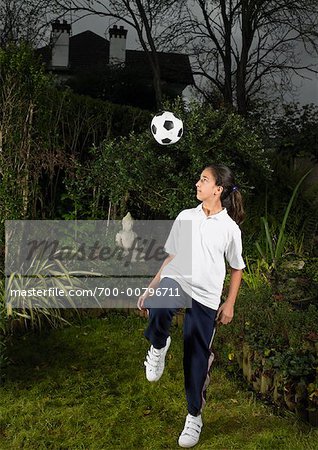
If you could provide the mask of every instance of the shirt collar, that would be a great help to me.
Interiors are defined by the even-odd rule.
[[[205,213],[203,210],[203,202],[202,202],[195,208],[197,211],[199,213],[204,215],[206,219],[216,219],[218,220],[222,218],[226,213],[227,215],[227,210],[228,209],[224,208],[219,213],[208,216],[207,217]]]

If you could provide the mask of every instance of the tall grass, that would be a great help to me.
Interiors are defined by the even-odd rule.
[[[49,297],[45,296],[28,296],[26,292],[31,288],[44,290],[50,287],[63,287],[67,289],[71,287],[75,287],[78,283],[78,279],[72,279],[67,270],[57,259],[56,261],[60,267],[60,271],[53,270],[54,264],[47,260],[43,260],[35,257],[26,271],[24,275],[13,272],[8,278],[4,290],[6,299],[6,308],[8,317],[25,319],[25,324],[29,323],[33,329],[37,328],[41,329],[43,322],[47,323],[51,326],[54,327],[61,323],[69,323],[62,317],[61,309],[65,304],[65,300],[62,305],[60,300],[54,295]],[[18,290],[21,294],[16,304],[13,299],[9,294],[11,290]],[[66,295],[67,306],[76,309],[73,299]],[[67,284],[61,282],[66,280]]]
[[[282,222],[278,227],[278,239],[275,238],[275,234],[271,231],[267,216],[261,217],[261,221],[265,232],[265,238],[263,243],[256,242],[256,247],[261,256],[264,260],[266,260],[273,270],[276,266],[277,262],[281,259],[283,255],[286,250],[286,244],[288,240],[288,237],[286,233],[286,227],[288,218],[293,204],[300,186],[312,170],[311,168],[299,181],[294,189],[284,214]]]
[[[263,260],[257,259],[256,261],[252,261],[247,256],[245,259],[246,267],[243,272],[243,280],[249,288],[255,291],[259,289],[265,284],[269,284],[269,280],[267,275],[269,274],[270,270],[268,264]]]

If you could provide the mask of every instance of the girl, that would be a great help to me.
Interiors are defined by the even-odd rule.
[[[181,306],[192,302],[192,307],[186,307],[184,322],[184,356],[183,361],[185,388],[188,408],[185,425],[178,442],[181,447],[188,448],[198,443],[202,426],[201,412],[205,404],[206,391],[209,381],[209,372],[214,356],[211,350],[211,346],[215,331],[216,323],[227,324],[231,322],[234,312],[234,306],[242,278],[242,270],[245,266],[242,256],[241,232],[238,224],[242,222],[243,214],[242,198],[229,167],[213,164],[206,167],[202,172],[199,180],[196,184],[197,198],[201,203],[195,208],[182,210],[175,220],[164,248],[169,255],[148,287],[156,290],[165,288],[166,296],[177,291],[178,297],[163,298],[155,295],[150,296],[148,290],[139,298],[137,305],[140,310],[145,309],[149,310],[149,321],[145,336],[151,343],[145,362],[147,379],[151,382],[158,381],[164,371],[165,357],[171,342],[169,331],[173,316]],[[192,231],[191,260],[191,278],[185,274],[184,263],[187,258],[185,249],[190,245],[182,244],[183,224],[190,221]],[[232,269],[227,298],[219,308],[226,270],[225,258]],[[167,301],[171,302],[171,307],[167,307]],[[165,299],[165,308],[161,302]]]

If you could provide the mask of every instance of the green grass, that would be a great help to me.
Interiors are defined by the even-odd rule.
[[[145,319],[114,312],[102,319],[85,319],[82,324],[37,335],[29,335],[16,339],[10,350],[11,366],[8,370],[7,380],[0,388],[0,449],[111,449],[136,450],[178,449],[177,440],[183,426],[186,413],[186,403],[184,398],[182,364],[182,329],[172,328],[172,344],[169,351],[165,373],[158,383],[150,384],[145,379],[143,362],[148,344],[142,333],[146,325]],[[245,390],[236,382],[228,378],[222,369],[215,364],[212,369],[207,405],[203,413],[204,426],[199,444],[194,448],[227,450],[234,449],[294,449],[317,449],[318,431],[298,421],[290,413],[285,417],[275,416],[271,408],[258,401],[252,393]]]

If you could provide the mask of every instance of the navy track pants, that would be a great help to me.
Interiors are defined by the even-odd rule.
[[[215,321],[217,311],[205,306],[193,299],[192,300],[192,307],[185,310],[183,334],[184,338],[184,351],[183,362],[185,389],[188,406],[188,412],[194,416],[200,415],[206,402],[206,389],[210,380],[209,373],[214,357],[211,347],[215,332]],[[180,309],[183,300],[185,304],[189,304],[189,295],[185,293],[177,282],[171,278],[165,277],[159,283],[158,288],[170,288],[174,289],[178,288],[178,291],[181,295],[179,307],[167,308],[152,308],[151,303],[155,296],[147,298],[144,304],[145,308],[149,309],[149,319],[148,326],[144,334],[154,347],[159,349],[165,346],[166,340],[169,335],[169,331],[174,314]]]

